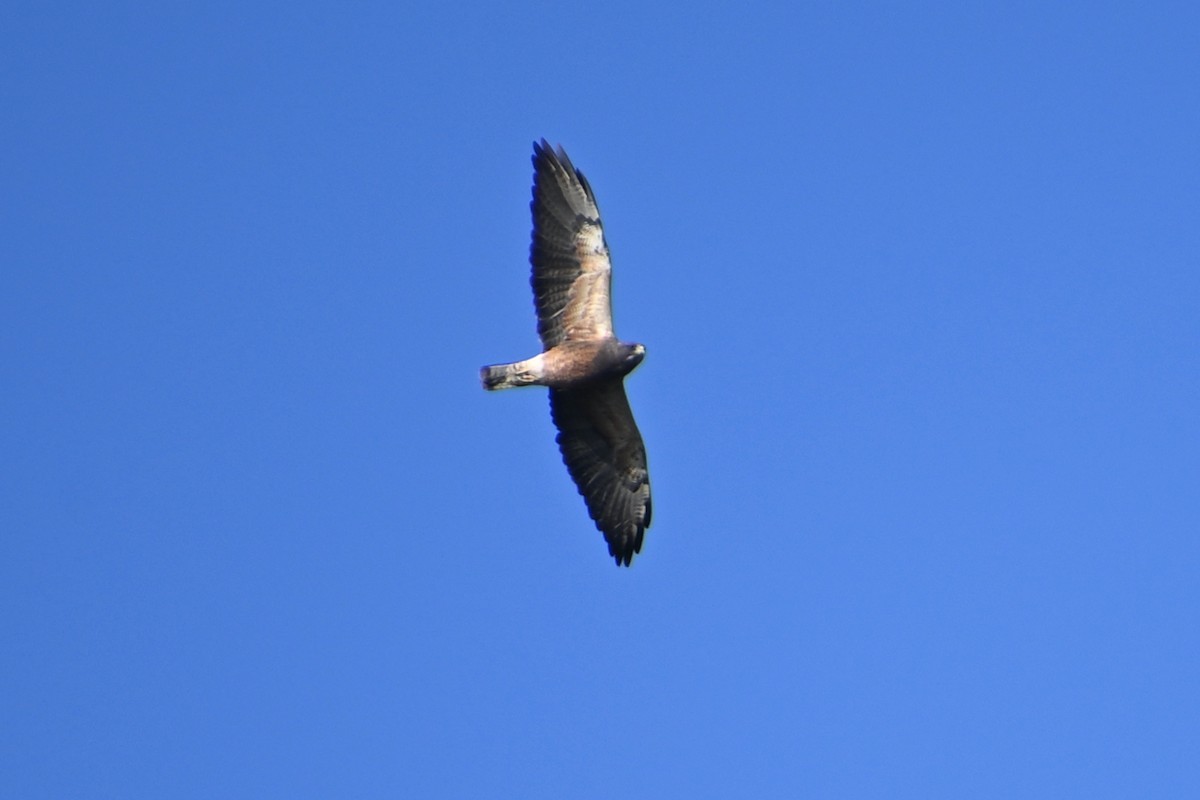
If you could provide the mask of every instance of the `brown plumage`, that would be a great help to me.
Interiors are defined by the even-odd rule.
[[[543,352],[524,361],[481,368],[482,385],[489,390],[526,385],[549,386],[552,418],[559,432],[556,439],[569,472],[618,565],[629,565],[634,554],[639,552],[651,517],[651,499],[645,450],[624,390],[623,378],[643,360],[645,347],[618,341],[613,331],[611,305],[611,264],[598,208],[590,185],[561,147],[553,151],[545,140],[534,144],[533,229],[531,249],[532,285]]]

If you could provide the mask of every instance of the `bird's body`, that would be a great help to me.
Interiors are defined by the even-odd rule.
[[[563,390],[576,388],[601,378],[622,378],[639,364],[645,351],[643,346],[621,343],[614,338],[600,341],[565,342],[524,361],[484,368],[482,378],[485,388],[492,390],[527,385],[540,385]]]
[[[611,306],[611,264],[594,195],[582,173],[574,167],[561,147],[555,152],[544,140],[534,144],[533,231],[530,259],[533,267],[531,279],[543,352],[524,361],[481,368],[481,383],[488,390],[534,385],[549,386],[552,418],[559,432],[556,439],[570,473],[617,563],[628,565],[640,548],[651,517],[651,499],[644,446],[625,395],[622,379],[643,360],[645,347],[619,341],[613,332]]]

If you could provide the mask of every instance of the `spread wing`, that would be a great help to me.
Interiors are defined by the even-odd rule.
[[[586,502],[590,515],[607,541],[610,553],[619,565],[629,565],[634,554],[640,551],[644,533],[651,520],[651,498],[644,444],[634,420],[621,378],[593,382],[577,389],[549,391],[552,416],[559,433],[556,439],[569,472]]]
[[[534,144],[533,227],[531,250],[532,284],[538,321],[538,332],[547,351],[564,341],[609,338],[613,336],[610,294],[611,288],[611,266],[598,209],[591,187],[560,146],[555,153],[544,139]]]

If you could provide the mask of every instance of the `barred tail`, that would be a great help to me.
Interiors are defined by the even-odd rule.
[[[486,366],[480,369],[481,383],[486,390],[494,390],[538,384],[542,384],[543,367],[542,354],[523,361],[506,364]]]
[[[480,368],[480,373],[481,381],[484,389],[491,391],[511,387],[517,385],[509,380],[509,367],[512,365],[493,365]]]

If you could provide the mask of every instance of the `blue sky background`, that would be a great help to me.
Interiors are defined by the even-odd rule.
[[[16,798],[165,797],[1200,797],[1200,14],[1188,3],[615,4],[199,4],[19,4],[4,11],[0,118],[0,468],[0,796]],[[476,369],[537,351],[528,273],[530,142],[561,142],[595,186],[614,255],[617,332],[650,352],[626,384],[649,451],[656,517],[632,569],[615,569],[559,459],[543,390],[484,394]]]

